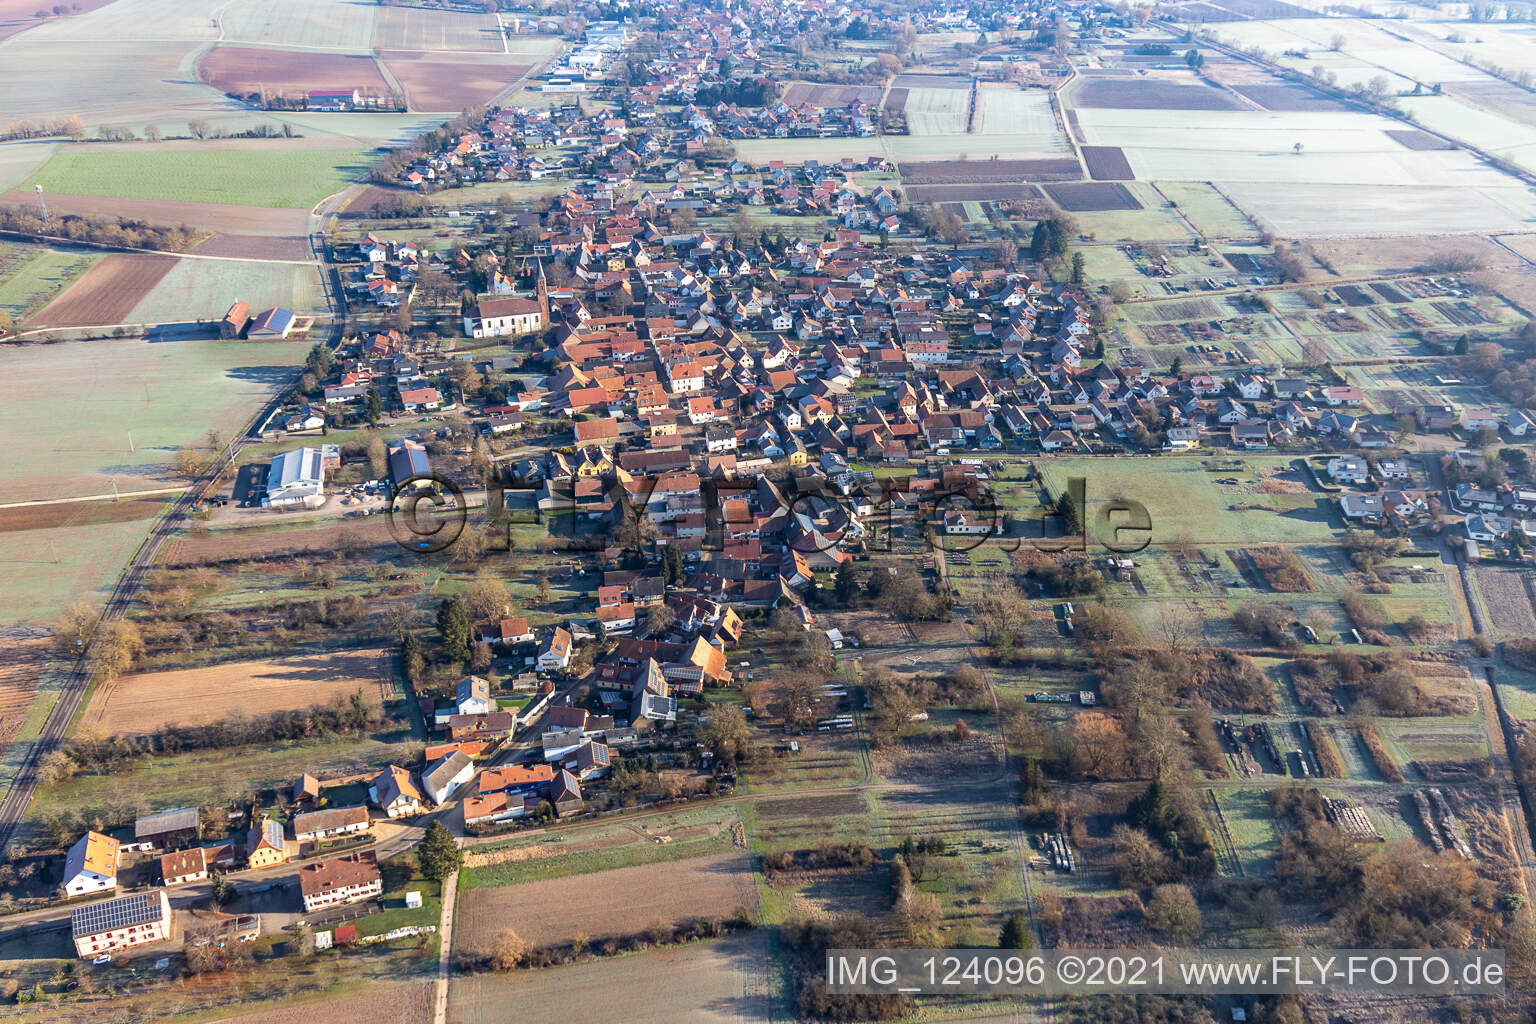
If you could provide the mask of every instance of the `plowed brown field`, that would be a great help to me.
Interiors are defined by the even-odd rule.
[[[109,734],[143,735],[168,726],[217,721],[239,714],[258,716],[276,711],[302,709],[348,697],[360,688],[371,703],[379,705],[396,694],[391,657],[386,651],[373,649],[258,661],[236,662],[202,668],[127,675],[99,688],[83,715],[82,726]]]
[[[61,295],[28,321],[30,327],[74,327],[112,325],[122,322],[140,301],[178,262],[177,257],[134,253],[115,253],[107,256]]]

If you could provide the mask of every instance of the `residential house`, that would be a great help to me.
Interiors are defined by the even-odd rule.
[[[86,958],[121,949],[165,940],[171,937],[171,912],[167,894],[162,890],[139,893],[78,907],[71,911],[70,919],[73,942],[79,957]]]
[[[345,856],[302,866],[299,873],[300,890],[304,912],[311,913],[330,907],[354,903],[381,896],[383,890],[381,874],[377,865],[375,853],[371,850],[352,853]]]
[[[452,799],[455,793],[474,776],[473,762],[462,752],[456,751],[424,769],[421,775],[421,788],[435,804],[441,805]]]
[[[193,847],[188,849],[165,854],[159,859],[162,881],[167,886],[205,879],[208,875],[208,867],[205,850],[201,847]]]
[[[572,635],[562,627],[555,627],[549,635],[541,642],[536,663],[539,670],[543,672],[552,672],[565,669],[569,665],[572,652]]]
[[[121,854],[118,840],[94,831],[88,831],[68,850],[62,883],[66,896],[72,897],[97,892],[114,890],[117,886],[117,873]]]
[[[248,832],[245,850],[247,864],[252,869],[261,869],[278,866],[288,862],[288,853],[284,839],[283,828],[280,822],[263,817]]]
[[[369,788],[369,799],[391,819],[419,814],[425,809],[423,797],[409,770],[395,765],[388,765]]]
[[[292,822],[295,841],[304,842],[367,831],[371,826],[371,819],[367,806],[357,805],[322,810],[296,815]]]

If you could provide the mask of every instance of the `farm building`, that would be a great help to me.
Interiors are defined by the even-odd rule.
[[[324,504],[325,498],[324,486],[325,470],[322,451],[314,448],[302,448],[280,454],[273,459],[267,479],[266,492],[262,500],[263,507],[282,509],[317,508]]]
[[[117,886],[117,873],[120,857],[120,845],[117,839],[89,830],[67,853],[63,884],[66,896],[77,896],[95,892],[114,890]]]
[[[302,867],[300,871],[300,887],[303,906],[306,913],[376,897],[382,894],[382,880],[373,851],[364,851]]]
[[[91,957],[104,952],[169,939],[171,931],[171,912],[166,892],[160,891],[140,893],[77,908],[71,912],[72,936],[79,958]]]
[[[251,340],[279,340],[287,338],[295,326],[296,317],[292,311],[279,307],[275,307],[264,311],[251,320],[246,332],[247,338]]]
[[[192,848],[163,855],[160,859],[161,872],[163,884],[168,886],[206,878],[208,873],[206,855],[204,849],[199,847]]]
[[[139,844],[158,849],[173,850],[197,843],[201,838],[201,827],[197,807],[184,807],[165,810],[138,817],[135,823],[135,840]]]
[[[424,446],[408,439],[389,446],[388,464],[391,478],[397,488],[402,482],[431,475],[431,466]]]
[[[358,105],[360,101],[358,90],[312,90],[307,93],[307,109],[313,111],[347,111]]]
[[[292,821],[295,840],[302,842],[365,831],[371,827],[371,819],[366,806],[358,805],[316,811],[295,816]]]
[[[220,338],[224,340],[233,340],[241,337],[249,324],[251,319],[249,305],[244,301],[236,300],[231,306],[220,323]]]

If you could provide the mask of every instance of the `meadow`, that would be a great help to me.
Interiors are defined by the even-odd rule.
[[[84,250],[69,250],[5,242],[0,244],[0,308],[18,323],[38,310],[101,259],[101,253]]]
[[[266,207],[306,208],[360,178],[368,170],[364,153],[350,149],[335,150],[300,148],[281,150],[261,148],[245,151],[224,149],[210,151],[130,150],[119,152],[63,150],[22,186],[27,189],[40,185],[47,192],[158,200],[216,203]]]

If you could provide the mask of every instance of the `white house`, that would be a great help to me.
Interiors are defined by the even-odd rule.
[[[394,765],[388,765],[369,788],[369,799],[391,819],[419,814],[425,809],[421,792],[407,769]]]
[[[463,317],[465,334],[475,338],[516,335],[530,333],[544,329],[547,319],[544,306],[539,300],[515,297],[479,298]]]
[[[1369,468],[1365,460],[1356,457],[1342,456],[1330,459],[1327,465],[1327,470],[1331,478],[1337,482],[1355,485],[1363,485],[1369,480]]]
[[[548,672],[564,669],[569,665],[572,646],[572,639],[570,633],[562,627],[555,627],[549,636],[541,643],[537,657],[537,666],[540,671]]]
[[[422,788],[435,804],[441,805],[451,799],[460,788],[474,776],[474,765],[470,758],[459,750],[455,750],[424,770],[421,776]]]
[[[303,866],[300,870],[300,887],[303,906],[306,913],[376,897],[382,895],[382,880],[374,851],[362,851],[329,860]]]
[[[117,886],[117,873],[120,857],[120,845],[117,839],[89,830],[68,852],[63,880],[66,895],[71,897],[97,892],[114,890]]]
[[[162,890],[139,893],[75,908],[70,915],[73,940],[79,957],[92,957],[104,952],[147,943],[163,941],[170,937],[171,913],[167,894]]]
[[[323,452],[316,448],[301,448],[279,454],[273,459],[266,480],[266,492],[262,499],[263,507],[282,509],[319,508],[325,501],[325,469]]]

